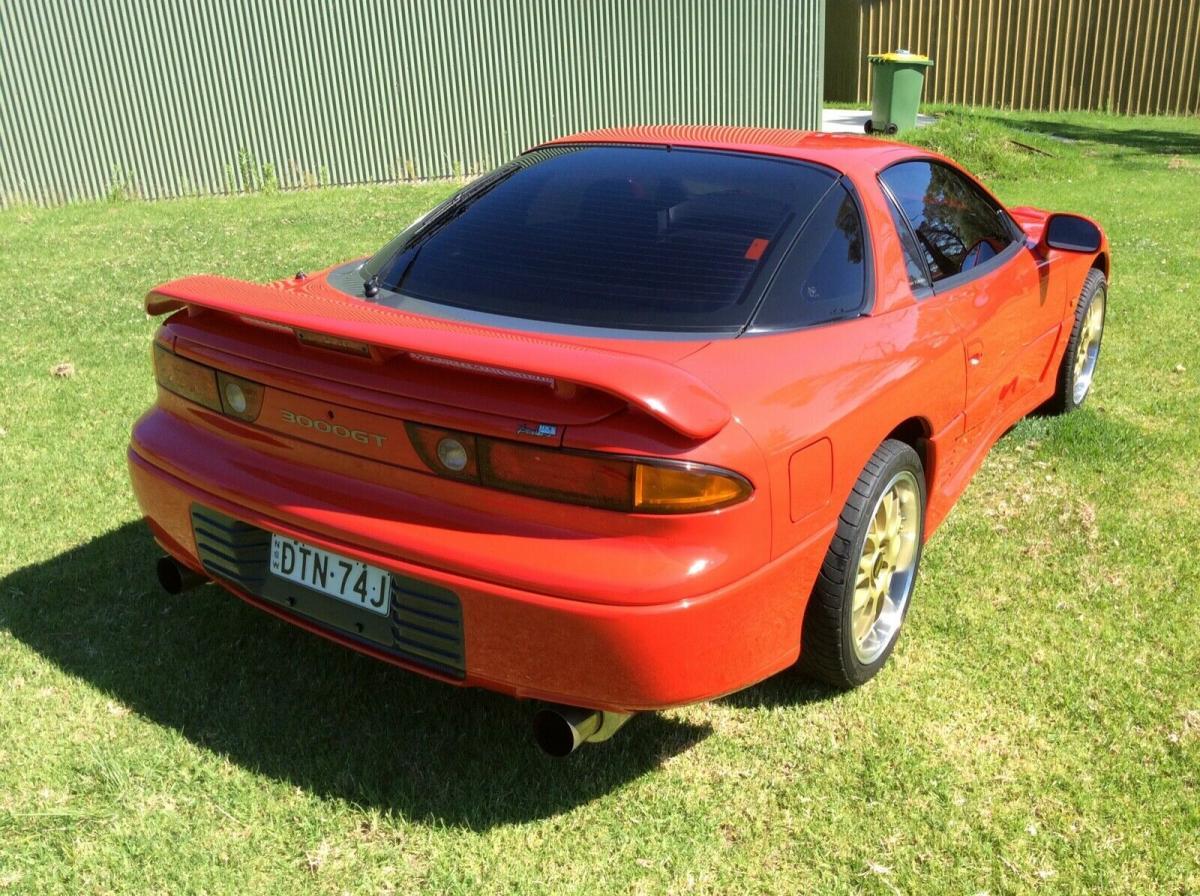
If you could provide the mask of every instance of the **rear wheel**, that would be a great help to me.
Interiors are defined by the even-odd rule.
[[[1103,335],[1107,303],[1107,289],[1105,276],[1100,270],[1091,269],[1086,278],[1076,309],[1072,331],[1059,369],[1057,390],[1047,407],[1053,413],[1067,413],[1080,407],[1090,393],[1098,361]]]
[[[881,445],[864,468],[840,516],[838,526],[810,598],[803,626],[800,668],[808,674],[836,687],[849,688],[864,684],[881,669],[893,649],[910,602],[920,558],[926,500],[923,469],[919,456],[907,443],[889,439]]]

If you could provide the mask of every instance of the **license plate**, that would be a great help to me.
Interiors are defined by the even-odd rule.
[[[270,571],[275,575],[352,605],[380,615],[389,614],[390,590],[390,575],[385,570],[318,548],[279,534],[272,534]]]

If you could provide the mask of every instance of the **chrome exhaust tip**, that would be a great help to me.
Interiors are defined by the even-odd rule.
[[[631,718],[632,714],[557,705],[551,705],[536,712],[532,724],[535,742],[548,755],[559,758],[567,757],[585,743],[595,743],[609,739]]]
[[[171,556],[163,556],[156,562],[156,574],[160,585],[169,595],[176,595],[192,589],[209,581],[208,577],[196,572],[180,563]]]

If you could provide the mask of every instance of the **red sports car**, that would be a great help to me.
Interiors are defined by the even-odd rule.
[[[1101,346],[1110,255],[1103,232],[1086,218],[1004,206],[954,162],[920,149],[862,137],[761,130],[675,127],[596,131],[543,144],[459,191],[371,257],[264,286],[204,275],[159,285],[146,299],[150,315],[170,314],[153,341],[158,401],[135,425],[128,457],[135,493],[164,556],[158,575],[171,592],[211,579],[249,603],[344,645],[428,676],[555,703],[534,721],[541,744],[554,753],[609,736],[630,713],[705,700],[743,688],[794,664],[838,688],[860,685],[877,673],[892,651],[910,601],[922,549],[1001,433],[1037,407],[1069,412],[1087,399]]]

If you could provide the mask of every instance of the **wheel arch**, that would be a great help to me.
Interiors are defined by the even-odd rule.
[[[1110,261],[1109,254],[1105,251],[1101,251],[1093,259],[1090,269],[1095,269],[1100,271],[1104,276],[1106,280],[1109,278],[1110,268]]]
[[[893,439],[909,445],[917,454],[921,461],[925,481],[926,497],[926,514],[928,513],[929,497],[933,492],[935,454],[932,439],[933,430],[928,418],[921,416],[911,416],[893,427],[884,440]]]

